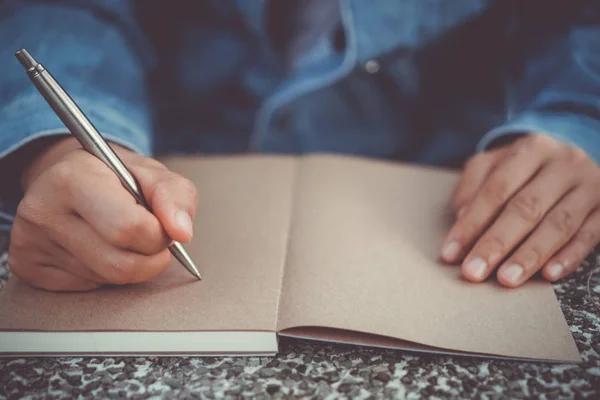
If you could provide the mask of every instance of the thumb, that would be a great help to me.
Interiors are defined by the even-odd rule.
[[[142,167],[132,170],[139,182],[148,203],[169,237],[176,241],[184,243],[190,241],[193,235],[193,220],[195,215],[198,199],[198,193],[194,185],[190,180],[170,171],[165,166],[158,168],[154,167],[150,168]]]

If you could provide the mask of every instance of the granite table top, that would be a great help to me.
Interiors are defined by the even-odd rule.
[[[596,265],[600,269],[600,255],[592,255],[575,274],[554,285],[560,304],[583,359],[581,364],[550,364],[421,354],[296,340],[283,338],[279,354],[274,357],[220,358],[174,357],[12,358],[0,359],[0,398],[166,398],[334,398],[473,398],[600,398],[600,271],[593,276],[590,287],[595,298],[589,297],[586,286],[590,272]],[[6,260],[7,238],[0,236],[0,286],[9,276]]]

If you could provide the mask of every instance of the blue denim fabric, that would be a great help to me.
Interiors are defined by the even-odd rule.
[[[513,135],[541,131],[584,149],[600,163],[600,5],[593,1],[564,2],[501,0],[340,0],[340,9],[343,32],[320,38],[292,69],[287,68],[283,55],[272,45],[266,1],[251,0],[141,1],[55,1],[7,1],[0,9],[0,158],[38,137],[65,132],[63,126],[31,84],[12,54],[23,46],[44,64],[71,94],[102,133],[112,140],[144,154],[265,152],[270,153],[337,152],[433,165],[458,166],[470,155]],[[0,225],[9,223],[16,206],[15,202],[0,204]],[[3,187],[0,202],[8,190]]]

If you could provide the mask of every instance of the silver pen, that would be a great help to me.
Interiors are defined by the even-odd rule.
[[[114,151],[69,95],[44,67],[33,58],[24,48],[14,54],[18,60],[26,70],[30,79],[44,98],[68,129],[76,138],[84,149],[102,161],[115,172],[124,186],[134,197],[138,202],[151,212],[151,208],[144,197],[138,182]],[[197,268],[181,243],[174,242],[168,247],[172,254],[190,273],[200,280],[201,276]]]

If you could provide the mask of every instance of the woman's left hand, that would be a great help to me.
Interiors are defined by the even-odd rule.
[[[581,149],[561,142],[545,134],[530,134],[506,146],[476,155],[468,161],[453,197],[453,207],[457,215],[457,221],[448,234],[442,248],[442,258],[449,263],[462,261],[462,273],[469,281],[482,282],[496,269],[499,283],[509,287],[518,287],[541,269],[544,278],[553,282],[574,271],[600,241],[600,167]]]

